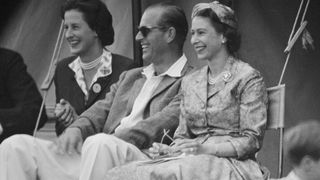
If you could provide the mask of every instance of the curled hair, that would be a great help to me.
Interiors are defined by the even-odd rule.
[[[175,40],[182,51],[184,43],[185,42],[188,31],[188,24],[185,13],[184,12],[181,8],[169,2],[163,2],[161,3],[155,4],[148,7],[147,9],[160,8],[164,11],[163,12],[158,23],[159,26],[168,27],[174,27],[176,31],[176,35]]]
[[[219,18],[215,12],[208,8],[206,9],[201,10],[195,15],[197,16],[204,17],[209,19],[212,25],[218,33],[222,33],[226,38],[227,40],[226,45],[229,53],[233,54],[233,55],[239,50],[241,42],[241,36],[237,29],[231,27],[226,24],[222,23]]]
[[[98,37],[101,42],[102,46],[104,46],[111,45],[114,41],[114,30],[112,24],[112,16],[107,7],[104,3],[99,0],[66,0],[61,9],[61,16],[63,20],[64,18],[65,12],[68,11],[73,10],[77,10],[81,12],[83,14],[84,20],[89,26],[92,30],[96,31]]]

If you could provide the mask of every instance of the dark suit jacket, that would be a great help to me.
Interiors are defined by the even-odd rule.
[[[22,57],[17,53],[10,50],[0,48],[0,122],[4,130],[3,134],[0,137],[0,142],[4,139],[14,134],[18,134],[23,133],[28,134],[32,134],[35,127],[36,122],[39,111],[41,106],[42,98],[33,79],[27,72],[26,66],[23,61]],[[42,113],[42,117],[39,126],[39,128],[43,126],[47,119],[46,113]]]
[[[112,85],[110,91],[103,100],[98,101],[90,108],[82,114],[80,118],[73,123],[70,127],[76,127],[81,129],[83,139],[91,135],[101,132],[112,134],[118,126],[123,118],[129,115],[132,110],[134,102],[146,80],[145,76],[141,74],[143,68],[137,68],[125,72],[121,74],[118,82]],[[158,86],[157,89],[152,96],[144,111],[144,120],[139,122],[133,127],[124,131],[119,132],[116,136],[136,146],[141,149],[148,147],[154,141],[159,142],[163,134],[163,129],[169,129],[173,133],[178,124],[180,111],[179,106],[178,96],[182,77],[176,78],[165,76]],[[192,67],[186,64],[181,74],[184,75],[191,71]]]
[[[66,58],[60,61],[57,66],[55,73],[54,81],[56,89],[56,102],[59,102],[62,98],[70,102],[70,103],[74,108],[77,114],[79,115],[87,109],[98,100],[104,99],[107,92],[109,92],[111,84],[115,83],[119,78],[120,74],[124,71],[132,68],[136,66],[132,60],[120,55],[112,54],[112,74],[106,77],[98,78],[96,83],[100,84],[101,88],[100,92],[96,93],[92,90],[92,86],[89,92],[89,98],[86,103],[84,99],[85,96],[81,89],[78,85],[75,78],[75,73],[69,68],[69,64],[75,60],[76,56]],[[58,136],[63,132],[66,127],[62,123],[56,122],[56,132]]]

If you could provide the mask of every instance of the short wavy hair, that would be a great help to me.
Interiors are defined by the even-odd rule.
[[[212,9],[208,8],[204,9],[203,9],[197,12],[194,17],[197,16],[204,17],[209,19],[212,25],[216,30],[218,33],[222,33],[227,39],[226,45],[229,53],[233,54],[234,55],[239,50],[241,42],[241,36],[237,29],[237,28],[232,27],[224,23],[222,23],[218,16]]]
[[[61,10],[61,16],[63,20],[64,18],[65,12],[68,11],[73,10],[77,10],[83,13],[84,19],[85,21],[89,26],[92,30],[96,31],[97,34],[100,41],[103,46],[111,45],[114,41],[114,30],[112,24],[112,16],[107,7],[104,3],[99,0],[66,0],[64,4],[62,5]]]

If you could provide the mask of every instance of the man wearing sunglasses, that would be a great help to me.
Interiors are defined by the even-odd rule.
[[[110,92],[106,94],[105,99],[98,101],[78,117],[59,137],[55,145],[49,150],[44,153],[43,149],[49,146],[43,146],[39,143],[31,149],[18,150],[7,141],[2,146],[15,158],[19,159],[23,158],[34,159],[33,164],[25,164],[26,168],[37,166],[37,172],[24,172],[26,179],[31,179],[29,175],[33,173],[39,173],[39,179],[78,179],[80,173],[80,179],[102,179],[109,168],[135,160],[148,158],[141,150],[150,147],[152,143],[169,140],[169,138],[162,138],[165,132],[173,133],[177,126],[180,112],[179,105],[179,90],[182,77],[192,69],[183,53],[183,46],[188,30],[186,17],[182,9],[174,5],[166,3],[161,3],[150,6],[146,9],[142,17],[136,39],[141,45],[143,54],[142,58],[148,66],[142,67],[123,72],[119,77],[119,81],[110,87]],[[16,151],[40,152],[36,156],[24,157],[19,157],[19,153],[12,153]],[[52,175],[44,177],[41,171],[50,171]],[[3,153],[3,159],[7,159],[7,154]]]
[[[95,105],[96,109],[92,108],[82,115],[84,123],[86,122],[97,123],[92,119],[101,120],[108,114],[107,120],[105,121],[103,133],[88,137],[97,132],[82,125],[76,124],[71,126],[81,129],[82,137],[86,138],[82,150],[82,155],[80,179],[102,179],[107,171],[116,166],[127,163],[131,161],[149,158],[141,150],[150,147],[153,142],[160,142],[166,139],[170,143],[168,138],[162,139],[164,131],[173,133],[178,125],[179,113],[179,98],[178,94],[182,77],[187,73],[191,71],[192,67],[188,65],[187,60],[183,53],[183,46],[188,30],[188,24],[184,13],[182,9],[174,5],[166,3],[161,3],[150,6],[146,9],[140,21],[139,31],[136,36],[136,40],[140,42],[142,49],[142,57],[145,63],[149,64],[148,66],[132,70],[122,74],[119,81],[111,92],[115,94],[109,100],[113,99],[113,105],[108,99]],[[110,107],[109,112],[103,112],[102,107]],[[96,118],[101,111],[104,116]]]

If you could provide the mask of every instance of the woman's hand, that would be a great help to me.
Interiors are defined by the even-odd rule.
[[[77,119],[78,116],[76,112],[69,102],[63,99],[62,98],[58,104],[56,104],[55,111],[55,115],[57,118],[57,120],[66,126],[66,127],[70,125],[73,121]]]
[[[178,139],[174,141],[174,146],[173,144],[172,149],[175,151],[179,151],[186,154],[204,154],[206,152],[205,149],[204,145],[198,142],[194,139]]]
[[[149,152],[152,157],[155,157],[161,155],[169,154],[171,151],[171,147],[165,144],[158,143],[154,143],[153,142],[152,147],[149,148]]]

